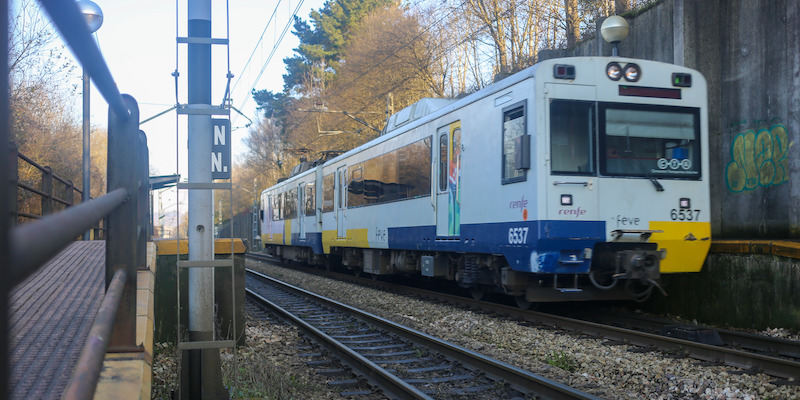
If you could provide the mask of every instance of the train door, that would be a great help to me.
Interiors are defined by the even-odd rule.
[[[298,228],[299,238],[303,240],[306,239],[306,227],[305,216],[306,210],[304,202],[305,196],[305,183],[299,183],[298,188],[297,205],[298,213]]]
[[[461,133],[460,120],[438,129],[437,134],[437,168],[435,169],[436,195],[435,211],[436,215],[436,236],[447,236],[456,237],[460,235],[461,154]]]
[[[261,235],[268,235],[268,239],[272,241],[272,195],[264,194],[261,197],[261,208],[263,213],[261,216]]]
[[[596,143],[596,90],[595,86],[555,84],[545,83],[547,148],[550,162],[547,178],[547,220],[576,221],[596,220],[599,214],[598,209]]]
[[[342,166],[337,168],[336,177],[336,194],[335,198],[336,206],[337,237],[346,237],[345,214],[347,206],[347,166]]]

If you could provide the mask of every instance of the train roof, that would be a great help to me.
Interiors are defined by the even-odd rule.
[[[636,62],[642,64],[655,64],[670,65],[677,71],[696,71],[687,67],[656,61],[621,57],[590,56],[586,57],[572,57],[548,59],[533,65],[504,79],[496,82],[460,99],[424,98],[394,114],[390,117],[384,132],[381,136],[348,151],[336,157],[324,161],[323,166],[336,162],[353,154],[369,148],[438,118],[459,108],[464,107],[474,102],[502,91],[518,83],[535,76],[540,68],[552,69],[553,64],[575,64],[579,62],[595,62],[606,63],[610,61],[625,62]],[[700,73],[699,78],[704,79]]]
[[[400,111],[392,115],[388,120],[385,128],[383,134],[387,133],[396,129],[397,128],[419,119],[456,101],[455,99],[435,98],[423,98],[417,102],[404,108]]]

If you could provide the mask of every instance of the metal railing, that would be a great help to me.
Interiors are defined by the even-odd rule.
[[[54,173],[50,167],[41,165],[32,159],[19,152],[17,147],[14,143],[10,143],[11,158],[15,154],[24,164],[34,168],[38,173],[41,183],[39,188],[34,187],[32,183],[28,183],[21,181],[19,176],[20,168],[16,168],[16,184],[17,188],[25,190],[22,194],[24,199],[26,193],[39,196],[41,200],[41,207],[39,215],[34,213],[26,207],[26,211],[19,211],[19,200],[17,206],[12,209],[12,214],[16,217],[20,217],[32,219],[39,219],[43,216],[72,205],[74,204],[74,192],[78,192],[78,199],[82,193],[81,189],[76,188],[72,182]],[[55,183],[59,183],[61,187],[57,190]]]
[[[12,168],[9,172],[14,183],[12,187],[13,192],[12,197],[13,201],[11,209],[12,224],[19,224],[25,221],[40,219],[44,216],[63,210],[76,204],[76,200],[80,203],[83,191],[74,185],[73,182],[57,174],[48,166],[43,166],[34,160],[19,151],[17,144],[9,142],[9,155],[11,159],[18,158],[19,164],[11,162]],[[105,230],[101,223],[92,227],[94,239],[103,239]],[[34,171],[36,175],[33,179],[23,180],[20,176],[25,165]],[[36,185],[37,178],[40,183]]]
[[[11,279],[0,279],[0,398],[7,398],[11,392],[9,380],[9,294],[14,286],[37,271],[47,261],[102,218],[107,218],[106,264],[106,294],[65,394],[65,399],[93,398],[106,351],[142,349],[136,345],[136,269],[145,266],[147,212],[148,162],[146,137],[139,129],[139,115],[137,103],[132,97],[120,94],[96,43],[92,37],[75,1],[40,0],[41,4],[80,63],[94,80],[96,86],[109,105],[107,195],[54,214],[46,215],[33,222],[15,227],[12,221],[11,207],[16,201],[16,187],[11,188],[15,178],[0,180],[0,264]],[[6,0],[0,14],[6,29],[0,29],[0,51],[4,58],[0,64],[0,92],[8,93],[8,16],[9,4]],[[7,143],[10,137],[8,96],[0,96],[0,143]],[[5,150],[0,157],[0,171],[9,171],[18,159]]]

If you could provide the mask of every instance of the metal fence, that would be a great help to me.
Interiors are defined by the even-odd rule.
[[[93,79],[96,86],[109,105],[107,194],[91,201],[43,217],[33,222],[17,226],[12,223],[12,208],[16,202],[16,189],[14,179],[0,179],[0,264],[5,270],[7,279],[0,279],[0,398],[8,398],[10,392],[9,329],[9,294],[13,287],[32,274],[77,237],[103,218],[107,220],[106,267],[106,294],[64,397],[68,399],[88,399],[93,397],[106,351],[139,349],[135,343],[136,299],[136,268],[145,265],[145,248],[147,237],[147,214],[148,160],[145,134],[139,130],[138,106],[132,97],[120,93],[75,1],[39,0],[43,7],[80,63]],[[8,94],[8,16],[9,4],[6,0],[0,14],[5,26],[0,32],[3,59],[0,63],[0,90]],[[10,136],[8,96],[0,96],[0,143],[8,143]],[[0,153],[0,171],[9,171],[18,160],[8,151]],[[51,194],[49,201],[56,201]]]
[[[12,168],[9,172],[13,182],[12,187],[13,191],[11,209],[12,225],[40,219],[44,216],[61,211],[76,204],[76,200],[80,204],[83,192],[70,181],[54,172],[49,166],[43,166],[18,150],[18,146],[14,143],[9,143],[9,156],[12,160],[18,157],[19,163],[11,163]],[[93,239],[104,239],[104,230],[101,219],[100,224],[92,227]],[[35,176],[31,179],[22,179],[21,175],[26,168],[35,172]]]

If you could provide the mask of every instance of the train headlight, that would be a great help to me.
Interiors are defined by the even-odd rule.
[[[563,194],[560,196],[561,200],[561,202],[560,200],[562,206],[572,206],[573,204],[573,198],[571,194]]]
[[[617,81],[621,78],[622,74],[622,70],[621,66],[617,63],[616,62],[612,62],[607,65],[606,73],[607,71],[607,76],[612,80]]]
[[[639,66],[636,64],[631,63],[626,65],[624,69],[624,74],[625,80],[631,82],[635,82],[639,80],[641,73]]]
[[[689,198],[680,198],[679,203],[679,207],[682,209],[690,209],[691,207],[691,202]]]

